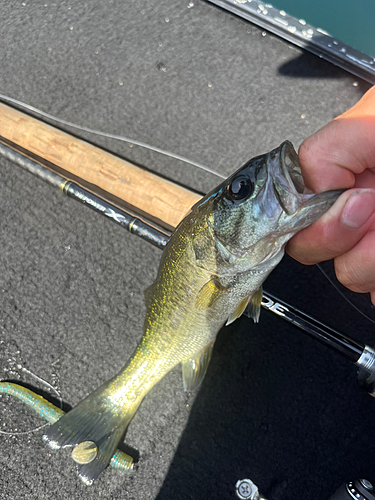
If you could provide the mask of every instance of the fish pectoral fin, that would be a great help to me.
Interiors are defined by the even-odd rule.
[[[222,286],[219,281],[217,277],[214,276],[202,287],[197,296],[195,304],[196,308],[202,310],[208,309],[210,307],[216,302],[227,289],[227,288]]]
[[[249,297],[245,297],[238,305],[234,312],[229,316],[227,321],[226,324],[227,325],[231,324],[233,322],[243,314],[248,306],[250,299],[250,295]]]
[[[181,363],[182,367],[183,385],[185,391],[191,391],[197,388],[201,383],[207,371],[209,363],[211,358],[214,342],[211,342],[201,350],[196,353],[193,357]]]
[[[252,318],[256,324],[259,320],[260,315],[261,305],[263,294],[262,285],[252,296],[245,311],[244,310],[244,314],[250,318]]]

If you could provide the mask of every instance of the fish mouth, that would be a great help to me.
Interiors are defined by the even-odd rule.
[[[295,189],[296,193],[300,194],[304,194],[305,190],[305,184],[302,175],[299,163],[299,159],[297,154],[293,146],[289,141],[286,141],[280,145],[280,164],[282,172],[289,185]]]
[[[296,212],[303,201],[305,190],[305,185],[300,168],[298,156],[292,144],[288,141],[284,141],[277,149],[270,153],[269,163],[272,170],[272,179],[274,191],[280,205],[284,212],[288,215],[292,215]]]
[[[274,192],[283,211],[289,216],[293,216],[294,221],[297,225],[297,219],[302,218],[305,222],[298,222],[301,227],[305,226],[317,219],[321,215],[334,203],[343,190],[338,190],[315,194],[306,189],[300,167],[298,156],[293,146],[289,141],[284,141],[277,149],[273,151],[274,155],[270,157],[270,163],[272,167],[272,179]]]

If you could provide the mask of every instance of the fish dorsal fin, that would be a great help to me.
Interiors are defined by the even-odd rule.
[[[221,296],[225,292],[226,288],[221,285],[217,277],[214,276],[202,287],[197,296],[195,305],[197,309],[203,310],[207,309],[213,305]]]
[[[259,320],[260,315],[261,305],[263,294],[262,285],[252,296],[244,313],[248,317],[253,319],[256,324]]]
[[[250,299],[249,295],[248,297],[246,297],[240,302],[235,310],[228,318],[226,325],[229,325],[242,315],[246,309],[249,303]]]
[[[185,391],[191,391],[197,388],[201,383],[207,371],[208,366],[211,358],[214,342],[211,342],[201,350],[194,354],[193,357],[181,363],[182,367],[183,385]]]
[[[144,298],[146,307],[148,307],[149,304],[151,300],[154,290],[154,285],[156,284],[152,283],[144,292]]]

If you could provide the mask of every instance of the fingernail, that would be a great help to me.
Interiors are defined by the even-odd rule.
[[[367,191],[358,191],[354,193],[348,198],[341,215],[341,219],[342,223],[350,228],[359,228],[365,224],[375,211],[375,191]]]

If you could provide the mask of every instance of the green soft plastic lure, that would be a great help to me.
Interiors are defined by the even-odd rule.
[[[55,423],[66,413],[51,403],[41,396],[22,386],[14,383],[6,382],[0,382],[0,394],[7,394],[15,397],[34,410],[39,416],[43,418],[49,423]],[[96,445],[92,446],[91,442],[82,442],[73,449],[72,456],[73,460],[79,463],[88,463],[96,457],[97,451]],[[111,466],[121,471],[127,471],[131,469],[133,464],[133,458],[119,450],[116,450],[110,461]],[[91,452],[91,455],[88,454],[88,447]]]

